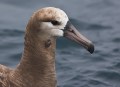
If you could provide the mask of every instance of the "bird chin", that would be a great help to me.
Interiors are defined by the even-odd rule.
[[[52,36],[59,37],[63,37],[64,33],[63,30],[59,29],[52,29],[51,32],[50,32]]]

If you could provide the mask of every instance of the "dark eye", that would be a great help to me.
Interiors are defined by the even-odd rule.
[[[53,24],[54,25],[60,25],[60,22],[54,20],[50,22]]]

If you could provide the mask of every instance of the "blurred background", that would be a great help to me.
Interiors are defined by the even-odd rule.
[[[66,0],[0,0],[0,63],[7,66],[15,68],[15,66],[19,63],[22,53],[24,44],[24,34],[26,25],[29,19],[33,12],[40,8],[44,7],[51,6],[57,7],[62,9],[68,14],[70,19],[74,25],[78,28],[80,32],[92,41],[95,45],[95,51],[92,55],[80,46],[79,46],[71,41],[68,40],[63,38],[59,38],[57,42],[56,63],[57,75],[58,83],[58,87],[120,87],[120,0]]]

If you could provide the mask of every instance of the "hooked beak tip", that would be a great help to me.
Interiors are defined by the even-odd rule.
[[[92,54],[94,51],[94,45],[91,43],[88,49],[88,51]]]

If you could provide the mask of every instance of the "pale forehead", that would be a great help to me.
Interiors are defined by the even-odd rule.
[[[52,19],[52,20],[59,20],[62,21],[62,20],[67,20],[68,21],[68,17],[64,11],[58,8],[54,8],[54,7],[46,7],[46,8],[43,8],[39,10],[37,12],[35,12],[35,15],[37,13],[37,16],[39,16],[39,19],[43,20],[44,19],[45,20],[46,19],[46,20],[51,20]],[[45,18],[45,19],[44,18]]]

